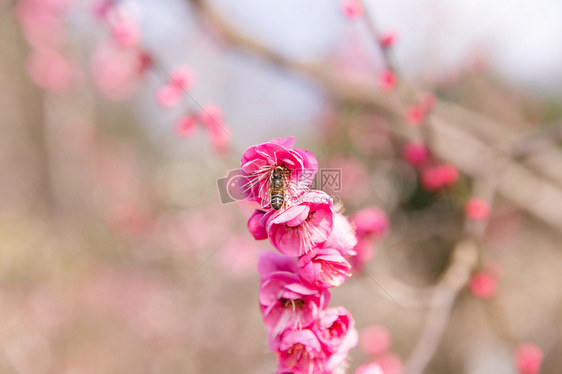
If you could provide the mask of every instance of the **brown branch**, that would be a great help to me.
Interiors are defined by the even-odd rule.
[[[427,319],[412,353],[406,365],[405,372],[409,374],[421,374],[433,356],[434,353],[437,349],[449,320],[452,308],[459,292],[467,284],[472,270],[476,264],[478,255],[477,244],[473,239],[466,239],[458,244],[454,250],[451,262],[438,283],[431,298]]]

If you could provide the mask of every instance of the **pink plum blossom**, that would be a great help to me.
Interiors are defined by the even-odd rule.
[[[270,342],[271,349],[276,352],[279,360],[279,364],[278,373],[312,374],[321,373],[326,373],[326,355],[318,338],[314,332],[309,329],[293,330],[286,330],[282,335]]]
[[[308,285],[322,289],[337,287],[343,284],[346,279],[351,275],[351,266],[347,260],[343,257],[337,249],[329,248],[317,248],[298,258],[298,265],[299,271],[298,273],[301,280]]]
[[[347,352],[357,344],[358,338],[358,334],[354,327],[354,320],[351,314],[343,307],[335,307],[323,310],[319,313],[318,317],[312,329],[314,330],[318,338],[322,344],[325,350],[331,354],[342,354],[347,355]]]
[[[299,257],[307,253],[319,244],[327,240],[332,232],[333,228],[333,217],[332,204],[329,196],[323,192],[317,191],[309,191],[302,194],[299,198],[300,203],[291,206],[270,216],[266,229],[270,240],[274,247],[282,253],[292,257]]]
[[[277,335],[286,330],[299,329],[311,325],[314,321],[319,313],[328,303],[331,295],[325,290],[319,290],[303,284],[295,273],[284,271],[277,271],[264,278],[259,293],[259,302],[264,322],[269,332],[273,335]]]
[[[242,175],[244,179],[243,188],[243,192],[248,199],[259,202],[264,209],[270,208],[268,190],[271,173],[277,167],[283,167],[287,169],[290,175],[286,178],[289,182],[288,191],[292,197],[296,197],[299,190],[308,188],[311,184],[318,169],[318,163],[315,156],[309,151],[302,149],[293,149],[295,141],[293,136],[289,138],[277,138],[265,143],[249,147],[245,152],[242,158],[241,163]]]

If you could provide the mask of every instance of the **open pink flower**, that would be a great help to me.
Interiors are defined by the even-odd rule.
[[[296,259],[266,250],[259,255],[258,268],[262,284],[259,293],[259,302],[264,321],[271,336],[279,335],[286,329],[304,328],[312,324],[321,310],[329,303],[330,295],[328,291],[315,289],[304,284],[300,281],[296,273]]]
[[[318,338],[314,332],[309,329],[302,329],[304,330],[286,331],[277,338],[270,341],[271,349],[276,352],[279,360],[279,364],[278,373],[299,373],[307,374],[326,373],[326,355]]]
[[[322,344],[325,351],[331,354],[336,354],[346,356],[350,349],[356,346],[358,339],[358,334],[354,327],[354,320],[351,314],[343,307],[336,307],[323,310],[319,313],[318,317],[312,329],[316,334]],[[338,362],[332,369],[340,363]]]
[[[355,234],[355,229],[348,219],[342,214],[338,213],[334,213],[333,220],[333,229],[330,235],[324,243],[320,244],[320,248],[332,248],[338,250],[343,257],[348,257],[356,255],[354,248],[357,244],[357,238]]]
[[[296,196],[299,190],[307,189],[311,184],[318,169],[318,163],[316,157],[309,151],[302,149],[293,149],[295,140],[293,136],[289,138],[277,138],[265,143],[249,147],[245,152],[241,160],[242,175],[244,180],[242,187],[244,195],[249,199],[259,202],[263,208],[269,208],[269,200],[268,187],[272,171],[277,167],[285,167],[288,171],[287,181],[289,181],[288,191],[291,196]]]
[[[328,304],[330,297],[329,291],[323,290],[319,290],[308,286],[302,283],[296,274],[284,271],[277,271],[264,278],[259,293],[259,302],[264,322],[270,334],[277,335],[288,329],[300,329],[308,326],[312,324],[320,311]]]
[[[333,248],[316,248],[298,259],[299,276],[304,283],[317,288],[326,289],[341,286],[350,275],[351,266],[338,250]]]
[[[329,196],[321,191],[308,191],[300,196],[298,200],[300,203],[293,205],[282,211],[275,212],[268,220],[266,229],[270,240],[277,250],[284,254],[293,257],[299,257],[307,253],[319,244],[327,240],[333,229],[333,217],[332,204]]]

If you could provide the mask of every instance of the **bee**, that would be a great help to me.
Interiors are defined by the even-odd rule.
[[[282,166],[278,166],[272,171],[269,184],[270,198],[270,202],[273,209],[278,210],[285,204],[285,198],[287,183],[286,179],[289,171],[286,167]]]

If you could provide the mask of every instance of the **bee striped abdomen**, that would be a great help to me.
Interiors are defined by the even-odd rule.
[[[281,191],[272,191],[271,196],[271,205],[273,209],[278,210],[283,206],[284,200],[284,193]]]
[[[270,202],[273,209],[278,210],[284,205],[285,193],[285,185],[284,176],[285,170],[281,167],[277,167],[272,173],[270,183]]]

